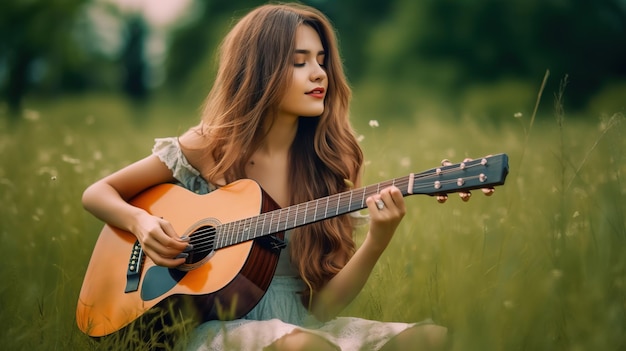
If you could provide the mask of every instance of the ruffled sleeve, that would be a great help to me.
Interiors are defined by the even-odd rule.
[[[182,152],[177,138],[172,137],[160,138],[155,139],[155,143],[151,153],[155,155],[172,171],[174,178],[180,183],[178,184],[189,190],[199,194],[205,194],[215,190],[214,186],[206,182],[201,176],[199,171],[190,164]]]
[[[349,214],[353,226],[356,227],[362,227],[368,224],[370,220],[370,218],[369,214],[363,214],[359,211],[357,211]]]

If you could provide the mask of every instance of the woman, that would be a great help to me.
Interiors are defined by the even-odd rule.
[[[354,185],[359,186],[363,157],[348,120],[350,92],[342,68],[334,32],[326,17],[315,9],[297,4],[263,5],[253,10],[236,24],[222,43],[219,70],[213,87],[206,100],[201,122],[178,138],[157,139],[151,155],[96,182],[84,191],[83,202],[85,208],[102,220],[136,235],[146,254],[159,266],[176,267],[185,261],[188,239],[179,237],[168,221],[129,204],[128,200],[149,187],[165,182],[176,182],[195,192],[206,193],[241,178],[252,178],[282,207],[345,191]],[[346,317],[334,318],[358,295],[405,213],[404,199],[397,188],[391,186],[368,198],[369,232],[357,251],[352,236],[354,216],[342,216],[298,228],[286,234],[287,248],[280,257],[276,274],[266,294],[256,307],[242,319],[228,322],[210,321],[197,328],[188,349],[196,349],[347,350],[438,349],[444,345],[446,329],[429,323],[386,323]]]

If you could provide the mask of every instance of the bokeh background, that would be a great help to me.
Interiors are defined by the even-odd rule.
[[[310,0],[303,2],[321,9],[336,25],[347,72],[352,85],[368,91],[367,108],[402,119],[407,117],[420,99],[444,101],[453,114],[458,112],[487,114],[495,118],[532,103],[545,71],[550,69],[552,77],[547,86],[550,94],[557,90],[561,78],[569,76],[565,106],[575,110],[623,110],[626,70],[626,0],[479,0],[475,1],[423,0],[357,1]],[[197,105],[210,87],[215,66],[214,55],[216,46],[234,20],[263,1],[159,0],[7,0],[0,4],[0,90],[3,97],[3,110],[10,110],[17,117],[29,98],[57,99],[67,95],[91,93],[119,93],[138,103],[147,103],[161,94],[175,95]]]
[[[467,204],[453,194],[444,206],[427,196],[407,197],[407,214],[362,292],[342,314],[380,320],[413,322],[429,318],[448,327],[454,337],[453,350],[626,350],[626,124],[623,119],[626,97],[626,0],[310,0],[303,2],[321,9],[335,24],[348,77],[353,88],[352,121],[365,155],[363,182],[369,184],[436,167],[444,157],[453,161],[507,152],[511,164],[507,182],[488,198],[476,192]],[[102,223],[82,209],[81,192],[92,182],[150,153],[154,138],[178,135],[197,122],[202,101],[210,89],[216,67],[215,48],[236,19],[264,1],[216,0],[1,0],[0,7],[0,271],[0,346],[8,350],[155,350],[159,334],[144,344],[134,333],[96,341],[77,330],[75,308],[83,277]],[[182,313],[180,322],[165,332],[185,339],[191,330],[188,316]],[[364,239],[364,230],[354,233],[357,243]]]

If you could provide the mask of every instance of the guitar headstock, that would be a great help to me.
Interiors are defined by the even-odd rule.
[[[467,191],[474,189],[495,187],[493,186],[503,185],[508,174],[508,157],[505,153],[496,155],[436,168],[420,173],[412,174],[412,180],[409,185],[409,190],[410,194],[442,195],[456,192]]]

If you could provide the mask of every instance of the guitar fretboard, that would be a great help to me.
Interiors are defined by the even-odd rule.
[[[405,197],[408,193],[407,189],[411,175],[409,175],[360,188],[340,193],[314,200],[260,214],[260,215],[220,225],[217,230],[215,249],[225,247],[260,237],[277,233],[363,209],[367,207],[366,200],[369,196],[379,193],[383,189],[390,186],[398,186]]]

